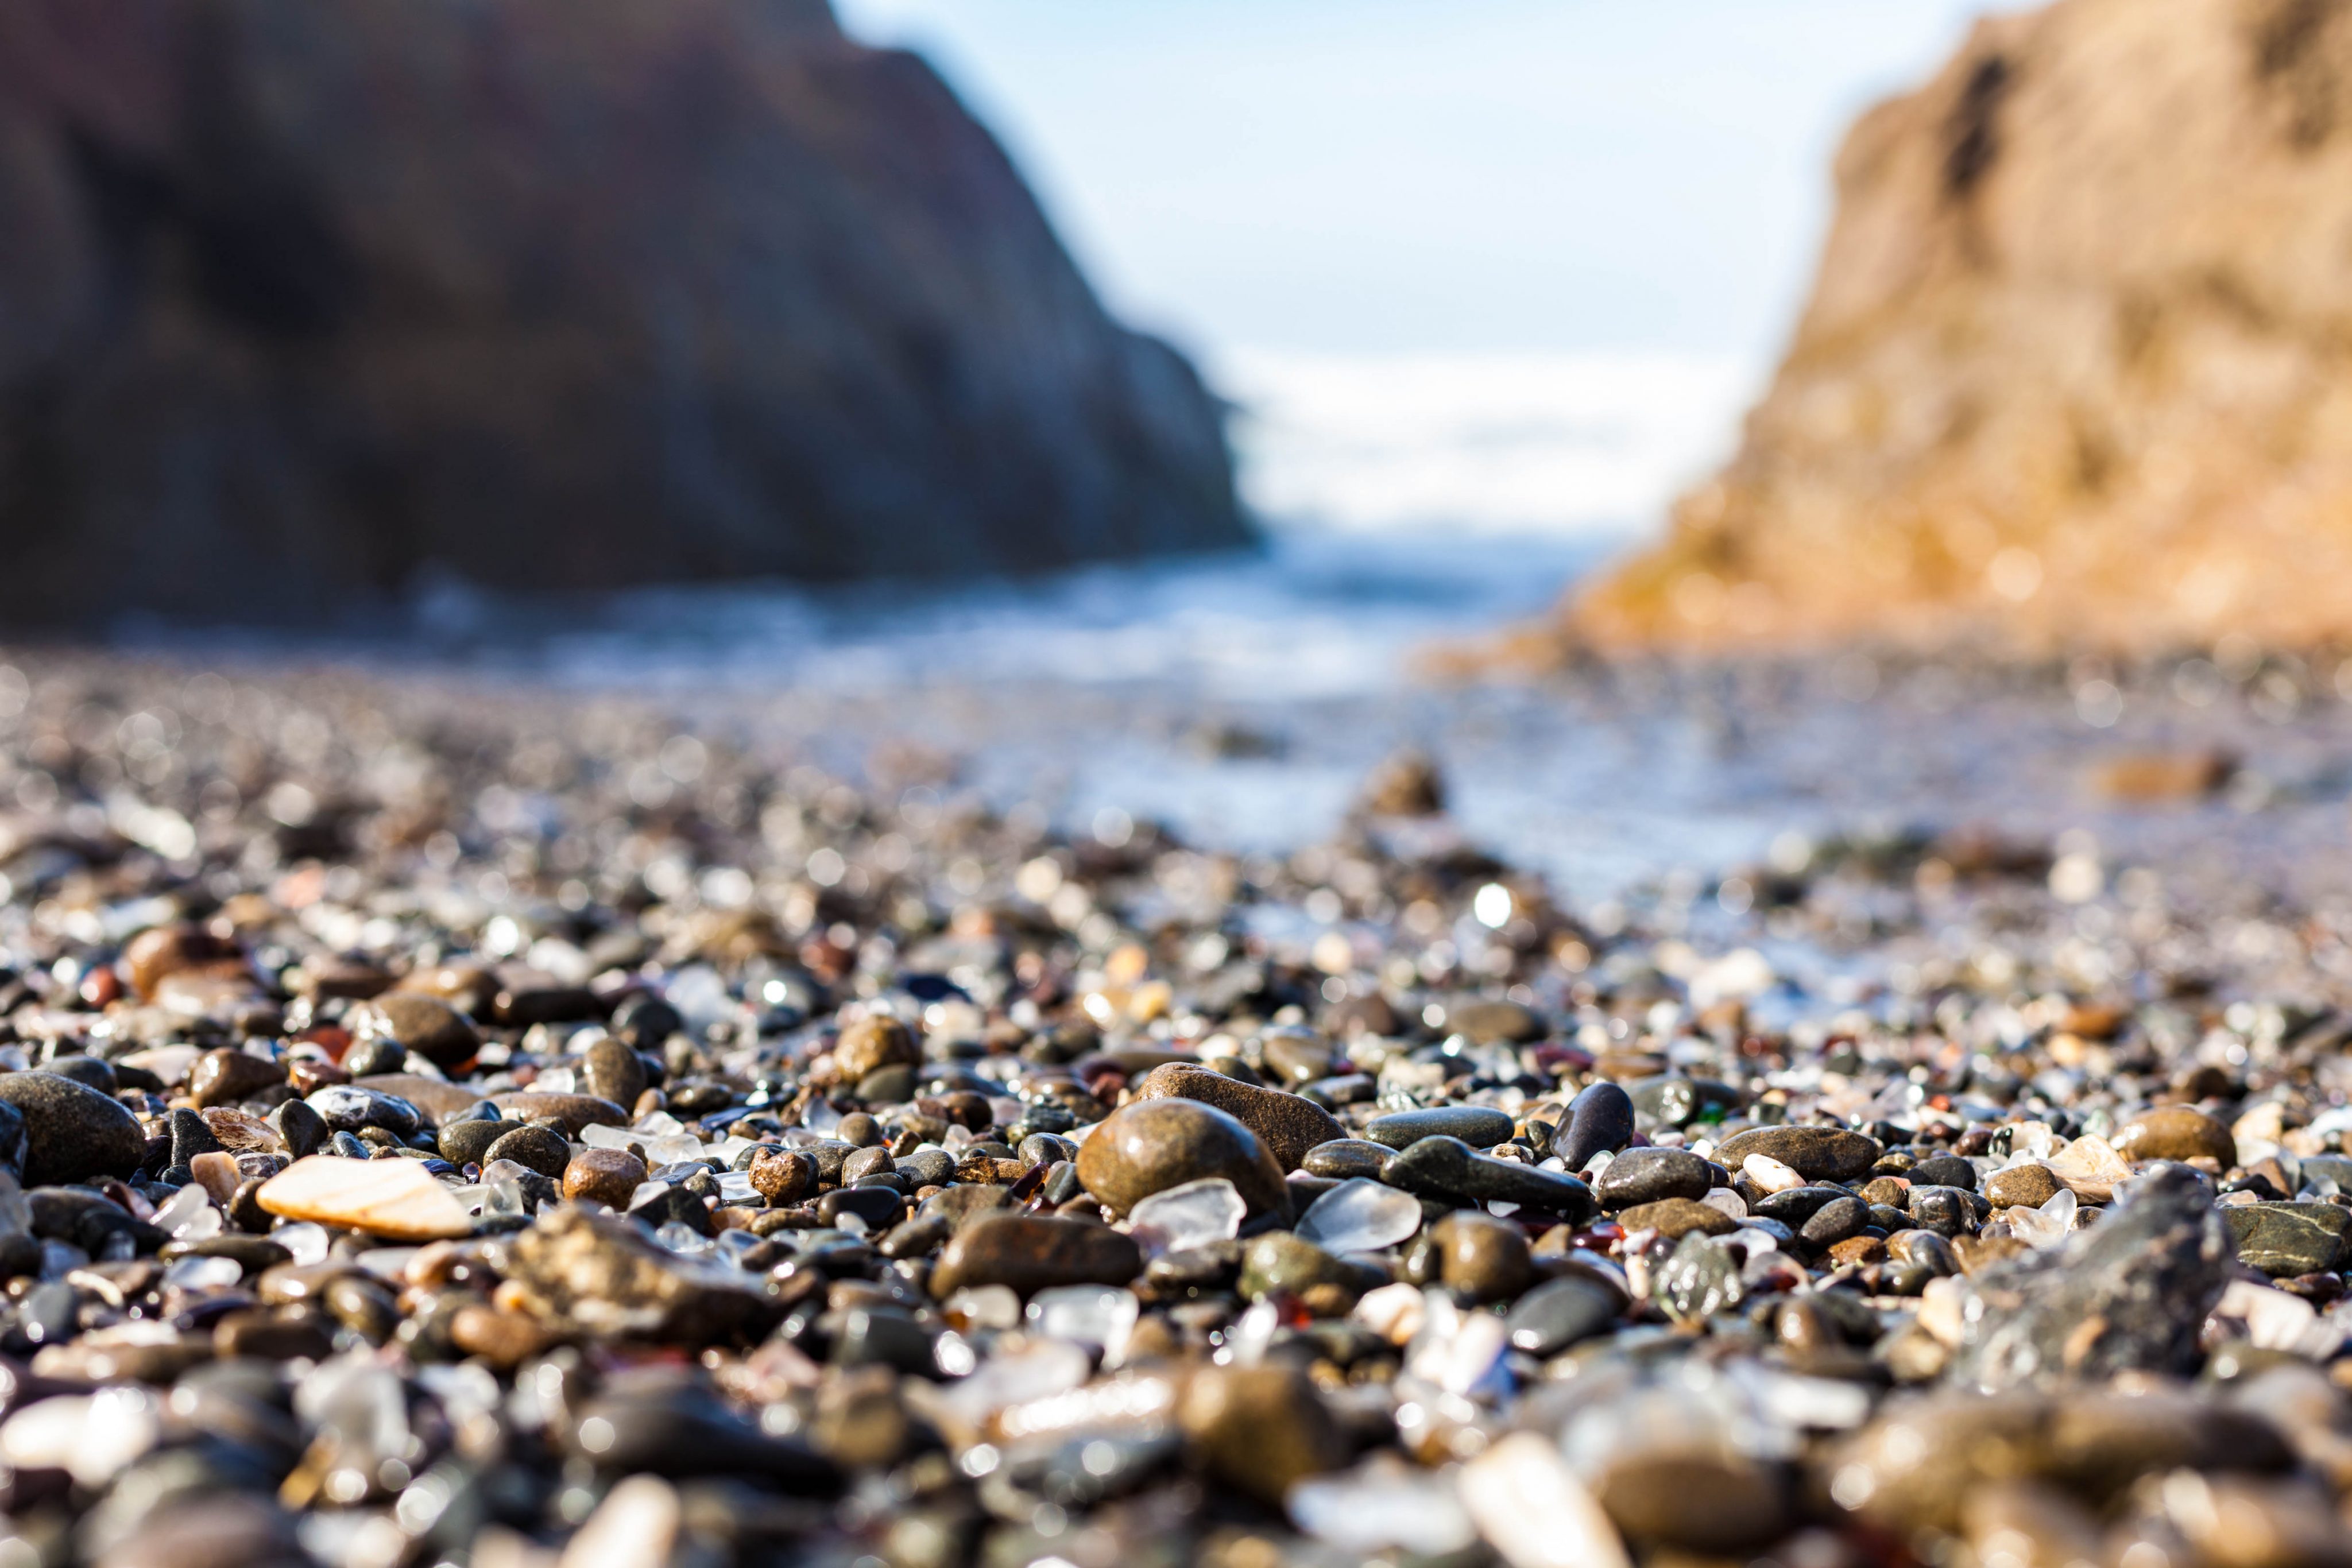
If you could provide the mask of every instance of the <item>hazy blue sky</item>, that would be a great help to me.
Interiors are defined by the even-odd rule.
[[[1827,206],[1828,162],[1842,127],[1872,98],[1922,78],[1953,46],[1983,0],[836,0],[862,36],[921,47],[1007,143],[1114,308],[1199,349],[1368,353],[1669,350],[1762,364],[1772,354],[1801,295]]]

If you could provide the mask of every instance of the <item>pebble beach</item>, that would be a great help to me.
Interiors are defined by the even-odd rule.
[[[1414,752],[1340,709],[1184,728],[1196,703],[1093,693],[992,727],[983,693],[930,691],[803,705],[20,651],[0,671],[0,1567],[803,1565],[1451,1564],[1577,1568],[2284,1568],[2351,1562],[2352,904],[2344,902],[2346,706],[2328,665],[2257,657],[1954,678],[1893,662],[1736,674],[1575,672],[1528,695],[1428,698],[1475,722]],[[1246,770],[1279,745],[1350,782],[1314,831],[1223,841],[1146,800],[1024,798],[1039,754],[1116,750],[1142,734]],[[1570,757],[1662,757],[1695,735],[1735,832],[1691,844],[1641,828],[1642,772],[1514,797],[1490,791]],[[1574,838],[1588,798],[1619,810],[1610,859]],[[1549,853],[1515,851],[1511,825],[1549,814]],[[945,714],[1008,738],[958,753]]]

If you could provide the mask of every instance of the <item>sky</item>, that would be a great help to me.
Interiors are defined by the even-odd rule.
[[[1097,288],[1120,317],[1172,338],[1260,418],[1243,436],[1245,486],[1261,505],[1363,522],[1429,521],[1475,514],[1505,526],[1632,526],[1721,452],[1800,308],[1829,209],[1830,162],[1843,127],[1871,100],[1924,79],[1956,46],[1983,0],[835,0],[853,33],[923,51],[1009,149]],[[1430,452],[1398,444],[1407,415]]]

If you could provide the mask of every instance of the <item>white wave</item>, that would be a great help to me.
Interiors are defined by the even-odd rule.
[[[1741,413],[1759,385],[1755,368],[1735,359],[1656,353],[1341,354],[1241,350],[1211,357],[1212,380],[1241,410],[1234,427],[1244,497],[1262,516],[1360,529],[1430,527],[1592,536],[1631,533],[1657,526],[1674,496],[1730,454]]]

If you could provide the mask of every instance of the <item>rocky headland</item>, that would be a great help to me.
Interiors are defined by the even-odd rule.
[[[202,620],[331,619],[438,573],[505,591],[594,591],[684,580],[955,576],[1246,544],[1217,404],[1178,353],[1109,319],[1001,149],[922,59],[845,38],[823,0],[25,0],[0,23],[0,514],[8,519],[0,622],[13,630],[89,624],[132,609]]]
[[[1574,600],[1568,632],[1586,646],[1805,646],[1851,639],[2165,650],[2238,632],[2271,644],[2341,641],[2352,628],[2352,601],[2335,588],[2352,563],[2352,370],[2344,353],[2352,288],[2344,240],[2352,196],[2352,9],[2332,0],[2064,0],[2036,12],[1988,17],[1934,81],[1864,116],[1837,159],[1837,213],[1813,292],[1783,363],[1728,466],[1680,502],[1668,537]]]

